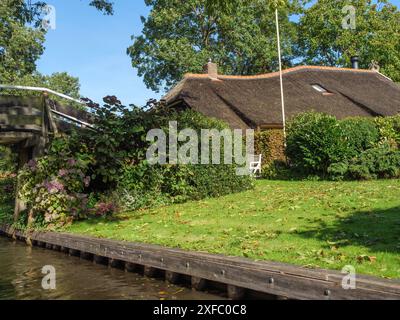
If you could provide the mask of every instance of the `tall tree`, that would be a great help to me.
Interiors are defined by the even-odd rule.
[[[133,38],[133,45],[127,49],[134,68],[138,69],[138,74],[143,77],[147,87],[157,91],[161,89],[167,89],[181,79],[185,72],[201,72],[204,64],[210,59],[219,64],[220,72],[227,74],[253,74],[277,70],[276,38],[274,12],[269,0],[235,0],[229,4],[228,0],[219,0],[215,2],[208,0],[145,0],[146,5],[152,7],[150,14],[147,18],[141,18],[144,25],[142,34]],[[280,8],[281,23],[284,31],[282,44],[283,60],[285,66],[291,66],[293,57],[293,43],[295,43],[296,31],[295,24],[288,19],[290,15],[299,11],[300,7],[298,0],[285,1],[286,5]]]
[[[15,81],[16,78],[22,77],[35,71],[36,67],[35,62],[43,52],[43,45],[45,34],[44,30],[27,25],[38,20],[41,13],[40,8],[41,3],[29,8],[27,4],[21,0],[2,0],[0,3],[0,81],[8,83]]]
[[[44,85],[48,88],[65,94],[76,99],[80,98],[80,87],[79,78],[72,76],[65,72],[57,72],[44,77]]]
[[[20,0],[0,0],[0,83],[11,83],[20,82],[31,75],[36,78],[36,62],[43,53],[44,49],[43,44],[45,40],[46,30],[44,30],[41,23],[44,15],[43,9],[46,4],[44,1]],[[104,13],[109,14],[113,14],[113,3],[108,0],[95,0],[88,3]]]
[[[372,60],[377,61],[381,67],[382,72],[396,81],[400,81],[400,13],[397,7],[386,0],[358,0],[354,1],[340,0],[335,1],[327,0],[320,0],[306,10],[300,20],[299,29],[299,53],[304,59],[303,63],[336,66],[350,66],[350,58],[354,55],[360,55],[361,68],[367,68]],[[347,4],[355,7],[355,29],[343,29],[342,21],[351,11],[342,11]]]

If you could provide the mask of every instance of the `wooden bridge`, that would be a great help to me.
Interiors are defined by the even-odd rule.
[[[14,152],[18,154],[18,169],[30,160],[43,155],[46,146],[54,135],[61,133],[67,133],[74,127],[89,128],[93,128],[91,123],[93,119],[91,114],[82,109],[66,105],[63,105],[49,98],[49,95],[54,95],[81,105],[85,103],[81,101],[45,88],[0,85],[0,89],[13,90],[20,90],[42,92],[37,96],[26,96],[2,95],[0,90],[0,145],[10,146]],[[15,214],[17,215],[24,209],[24,205],[20,201],[16,200]]]
[[[40,91],[44,94],[40,96],[24,96],[0,95],[0,145],[6,145],[11,146],[19,153],[20,164],[24,164],[30,159],[34,158],[41,155],[46,145],[51,137],[60,132],[68,132],[73,126],[86,127],[92,128],[91,122],[92,118],[91,114],[81,109],[61,104],[49,98],[49,94],[53,94],[76,103],[83,104],[81,101],[56,92],[45,88],[10,86],[0,85],[0,89]]]

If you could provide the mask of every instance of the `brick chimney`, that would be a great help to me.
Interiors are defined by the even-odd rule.
[[[211,79],[218,79],[218,66],[217,64],[212,62],[211,59],[210,59],[208,63],[205,66],[204,64],[203,70],[205,74],[208,74]]]

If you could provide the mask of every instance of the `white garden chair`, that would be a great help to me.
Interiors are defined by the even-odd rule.
[[[258,172],[258,176],[261,175],[262,167],[262,156],[261,154],[259,155],[254,155],[250,156],[250,160],[249,169],[251,175],[256,176]]]

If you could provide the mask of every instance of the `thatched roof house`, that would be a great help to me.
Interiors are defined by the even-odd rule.
[[[339,118],[358,116],[372,117],[377,116],[388,116],[400,113],[400,86],[377,71],[328,67],[300,66],[283,71],[283,80],[285,93],[286,117],[288,119],[301,112],[313,110],[334,115]],[[191,108],[206,115],[224,120],[233,128],[282,128],[282,120],[279,73],[275,73],[253,76],[236,76],[218,75],[216,64],[210,63],[205,68],[206,74],[188,74],[163,98],[168,106],[180,108]]]

